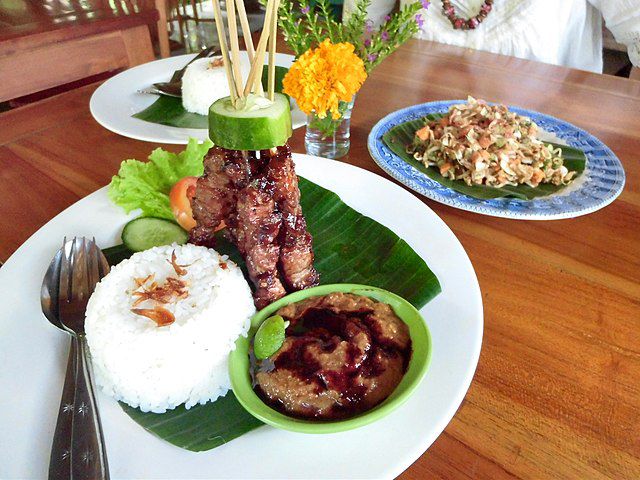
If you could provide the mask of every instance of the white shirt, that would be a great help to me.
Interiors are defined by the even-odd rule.
[[[433,0],[428,9],[421,12],[425,22],[417,37],[442,43],[476,49],[601,73],[602,69],[602,17],[618,42],[627,46],[630,59],[635,66],[640,66],[640,0],[494,0],[492,10],[481,24],[474,30],[456,30],[442,12],[442,0]],[[376,26],[384,22],[384,16],[393,9],[396,0],[373,0],[368,10],[369,16]],[[457,15],[465,19],[476,16],[484,0],[451,0]],[[356,0],[345,0],[345,12],[347,16],[352,10]],[[402,7],[416,0],[400,0]]]

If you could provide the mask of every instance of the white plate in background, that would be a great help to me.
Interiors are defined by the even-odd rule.
[[[197,54],[188,54],[154,61],[130,68],[107,80],[95,90],[90,101],[90,111],[95,120],[105,128],[117,134],[139,140],[157,143],[174,144],[187,144],[190,136],[202,141],[208,138],[208,130],[173,127],[145,121],[132,116],[150,106],[158,97],[157,95],[138,93],[138,91],[148,89],[155,83],[168,81],[175,71],[184,67]],[[292,102],[292,127],[296,129],[306,124],[306,115]],[[291,55],[277,53],[275,58],[277,66],[289,68],[295,58]],[[240,54],[247,55],[243,50]]]

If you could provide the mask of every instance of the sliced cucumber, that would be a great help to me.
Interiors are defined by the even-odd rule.
[[[220,147],[231,150],[261,150],[284,145],[292,134],[289,100],[284,95],[275,93],[274,102],[270,102],[261,97],[254,95],[247,96],[245,106],[239,110],[233,106],[229,97],[222,98],[212,104],[209,111],[209,135],[214,144]]]
[[[125,246],[132,251],[137,252],[149,249],[156,246],[168,245],[174,243],[182,244],[187,242],[188,238],[188,233],[174,222],[165,219],[152,217],[141,217],[128,222],[125,226],[122,233],[122,240]]]

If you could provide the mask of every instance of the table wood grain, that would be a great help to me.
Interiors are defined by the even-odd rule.
[[[497,479],[501,478],[640,479],[640,231],[640,82],[600,75],[415,40],[408,43],[377,68],[358,95],[352,119],[352,149],[345,161],[386,176],[369,157],[365,144],[370,129],[382,116],[400,108],[427,101],[465,98],[468,94],[552,114],[591,132],[612,148],[622,161],[628,178],[621,198],[599,212],[575,219],[540,222],[499,219],[458,210],[424,199],[460,239],[474,265],[482,291],[485,313],[484,341],[477,371],[465,400],[450,424],[427,452],[400,477],[404,480],[435,478]],[[0,193],[2,200],[0,259],[5,259],[43,224],[74,202],[108,183],[123,158],[145,158],[155,145],[121,137],[100,127],[90,116],[88,104],[94,85],[0,115]],[[294,151],[304,152],[303,129],[296,131],[291,141]],[[164,146],[175,151],[181,147]]]

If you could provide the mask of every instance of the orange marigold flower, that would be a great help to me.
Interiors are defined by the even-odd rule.
[[[308,50],[295,61],[283,79],[283,91],[295,99],[301,110],[307,114],[314,111],[319,118],[325,118],[330,111],[333,119],[338,119],[340,115],[338,108],[340,101],[350,102],[362,85],[367,77],[363,61],[354,53],[355,47],[349,42],[333,44],[327,38],[315,49]]]

